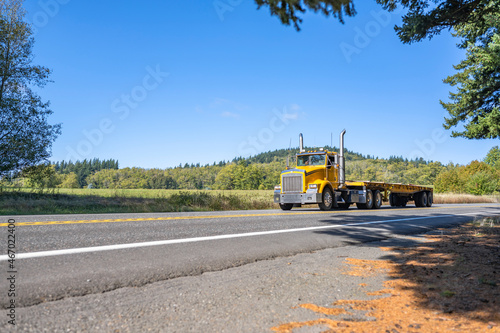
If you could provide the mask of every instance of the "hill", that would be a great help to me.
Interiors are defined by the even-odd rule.
[[[164,169],[118,168],[118,161],[112,159],[101,161],[97,159],[72,162],[59,162],[26,170],[18,177],[11,180],[3,179],[1,185],[9,187],[73,188],[122,189],[210,189],[229,190],[272,189],[278,184],[281,171],[285,169],[289,158],[290,167],[295,165],[295,158],[298,148],[268,151],[247,158],[237,157],[230,161],[215,162],[210,165],[186,164]],[[345,149],[344,154],[346,158],[346,179],[427,185],[436,185],[437,192],[451,192],[481,194],[489,194],[497,192],[500,186],[500,150],[494,146],[485,158],[485,162],[472,161],[468,166],[455,165],[451,163],[447,165],[437,162],[420,159],[412,160],[394,156],[387,159],[364,155]],[[337,147],[324,147],[328,150],[339,152]],[[42,177],[38,172],[40,168],[44,169]],[[306,146],[306,150],[315,150]]]

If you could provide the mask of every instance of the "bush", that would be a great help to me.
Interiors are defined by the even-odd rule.
[[[500,172],[487,163],[475,161],[473,161],[466,166],[448,166],[447,170],[440,173],[436,179],[434,186],[436,192],[441,193],[467,193],[477,195],[492,194],[499,190],[500,184]]]
[[[467,182],[465,188],[467,193],[478,195],[493,194],[498,190],[499,186],[499,180],[494,174],[486,172],[477,172],[470,177]]]
[[[434,186],[435,191],[439,193],[463,193],[465,190],[465,182],[460,176],[459,172],[459,168],[455,167],[454,168],[441,172],[437,177]]]

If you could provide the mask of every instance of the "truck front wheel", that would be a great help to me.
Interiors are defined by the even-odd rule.
[[[331,210],[334,206],[334,199],[332,190],[328,187],[324,187],[326,188],[323,190],[322,202],[320,203],[319,204],[319,208],[324,211]]]
[[[282,203],[279,204],[281,209],[284,210],[291,210],[293,206],[294,205],[290,203],[288,204],[280,204]]]

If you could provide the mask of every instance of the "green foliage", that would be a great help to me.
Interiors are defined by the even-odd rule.
[[[101,161],[97,159],[73,163],[59,162],[51,166],[54,174],[39,181],[43,183],[43,187],[74,188],[80,187],[80,175],[91,173],[84,178],[85,185],[98,189],[175,189],[198,190],[203,189],[226,190],[271,190],[279,183],[281,171],[285,170],[287,157],[291,155],[290,166],[295,167],[294,152],[283,149],[263,153],[247,158],[236,157],[231,163],[223,162],[203,166],[190,164],[173,168],[161,169],[126,168],[118,169],[118,162],[113,160]],[[439,162],[426,161],[422,159],[410,160],[400,157],[392,156],[388,159],[371,158],[346,150],[346,180],[362,180],[395,183],[430,185],[434,184],[436,192],[487,194],[495,193],[500,187],[500,169],[493,167],[498,159],[498,147],[493,147],[485,160],[490,163],[475,161],[466,166],[450,164],[445,166]],[[40,186],[29,180],[25,185]],[[10,184],[4,182],[7,187],[13,187],[15,180]],[[271,161],[267,163],[258,163],[261,161]],[[97,171],[101,167],[108,167]]]
[[[403,25],[394,27],[402,43],[410,43],[420,41],[426,38],[431,38],[445,29],[450,29],[462,23],[475,22],[484,26],[484,16],[495,12],[496,1],[486,0],[472,0],[466,1],[444,0],[376,0],[385,10],[394,11],[398,6],[409,10],[403,17]],[[278,17],[283,24],[288,25],[293,24],[296,30],[300,30],[300,24],[302,20],[299,16],[308,10],[321,13],[328,17],[338,18],[340,23],[344,23],[344,16],[352,16],[356,15],[354,0],[255,0],[259,9],[264,6],[269,8],[272,15]]]
[[[439,162],[427,162],[420,160],[408,161],[401,158],[392,158],[392,160],[378,159],[368,159],[353,161],[346,163],[346,180],[353,180],[380,181],[384,182],[429,185],[433,184],[438,174],[442,172],[446,168]]]
[[[465,122],[464,130],[460,132],[453,131],[452,136],[457,137],[465,137],[471,139],[496,138],[500,137],[500,35],[499,31],[500,25],[500,7],[498,3],[491,2],[490,7],[495,8],[494,12],[489,13],[476,22],[461,24],[456,27],[456,35],[464,39],[462,46],[467,49],[466,59],[454,67],[458,72],[443,81],[457,88],[457,92],[450,92],[450,103],[440,102],[451,116],[445,119],[445,128],[449,129]]]
[[[45,189],[54,189],[59,182],[54,166],[47,164],[41,164],[39,165],[31,166],[26,168],[22,170],[22,175],[25,179],[25,186],[29,187],[33,189],[41,192]]]
[[[90,183],[87,178],[92,174],[98,171],[105,169],[113,169],[118,170],[119,164],[117,160],[110,159],[108,160],[102,160],[96,159],[89,160],[77,161],[74,164],[72,161],[66,162],[64,161],[55,163],[55,169],[58,173],[65,174],[69,174],[74,173],[77,179],[78,187],[82,188],[86,186]]]
[[[78,188],[80,187],[78,181],[77,175],[73,172],[71,172],[67,174],[61,174],[62,180],[61,178],[61,183],[56,187],[65,188]]]
[[[448,0],[378,0],[376,1],[389,11],[395,10],[399,5],[409,11],[403,16],[403,22],[402,26],[397,26],[395,29],[400,39],[403,43],[411,43],[420,41],[426,38],[431,38],[444,30],[449,30],[457,27],[463,24],[473,23],[483,27],[488,25],[485,17],[499,10],[496,1],[486,0],[466,0],[464,1]]]
[[[163,170],[157,169],[148,170],[139,168],[107,169],[95,172],[87,178],[87,183],[92,184],[93,188],[124,189],[128,188],[135,189],[145,188],[160,189],[213,189],[228,190],[273,189],[279,182],[280,173],[286,168],[287,157],[291,155],[290,163],[293,167],[295,163],[294,154],[297,149],[290,151],[282,149],[263,153],[246,159],[239,157],[234,159],[232,163],[221,162],[203,166],[185,164],[178,167]],[[353,152],[346,150],[347,174],[348,179],[427,184],[432,184],[437,176],[445,168],[440,162],[428,162],[421,159],[410,161],[401,157],[392,157],[388,160],[380,159],[374,160]],[[327,148],[331,151],[336,148]]]
[[[439,174],[434,183],[434,188],[436,192],[443,193],[464,193],[465,183],[459,175],[459,169],[453,166],[447,170],[446,170]]]
[[[455,166],[451,165],[447,170],[439,174],[434,185],[436,192],[440,192],[444,193],[448,192],[455,193],[466,193],[478,195],[491,194],[497,192],[500,188],[500,171],[483,162],[474,161],[466,166]]]
[[[488,172],[481,171],[474,174],[467,180],[465,188],[467,193],[478,195],[492,194],[499,189],[499,180],[498,176]]]
[[[89,176],[88,181],[94,188],[109,189],[117,189],[121,188],[128,189],[138,189],[142,188],[153,189],[176,189],[178,186],[176,181],[164,171],[156,169],[147,170],[139,168],[125,168],[121,169],[104,169],[96,172]]]
[[[215,180],[215,184],[214,185],[215,189],[222,189],[229,190],[234,189],[235,175],[235,169],[238,167],[234,164],[229,164],[231,165],[226,165],[218,174]]]
[[[34,165],[47,160],[51,153],[50,149],[53,142],[60,133],[60,125],[48,125],[48,116],[53,113],[49,108],[49,103],[44,101],[30,88],[34,86],[41,89],[48,81],[50,70],[44,67],[32,65],[33,32],[28,24],[24,22],[25,12],[22,8],[22,0],[0,0],[0,176]]]
[[[446,290],[442,291],[441,294],[440,292],[441,296],[448,298],[453,297],[456,293],[452,291]]]
[[[88,189],[62,190],[56,192],[48,193],[29,192],[21,190],[6,190],[0,193],[0,214],[4,215],[33,214],[66,214],[85,213],[89,214],[102,213],[165,212],[188,211],[242,210],[255,209],[267,209],[274,208],[272,197],[272,191],[234,191],[227,193],[214,191],[138,190],[98,190]]]
[[[302,23],[302,19],[298,16],[298,12],[302,14],[308,9],[317,12],[322,12],[326,17],[330,16],[338,18],[340,22],[344,23],[343,19],[344,15],[353,16],[356,14],[352,0],[255,0],[259,9],[263,6],[268,6],[272,15],[278,16],[282,23],[286,25],[294,24],[295,29],[300,30],[299,24]]]
[[[282,149],[262,153],[245,159],[241,157],[235,158],[230,164],[224,161],[203,166],[186,163],[180,166],[163,170],[159,169],[126,168],[118,169],[118,162],[113,160],[105,161],[93,160],[73,163],[59,162],[55,164],[55,168],[61,176],[59,187],[64,188],[75,187],[74,179],[76,176],[79,188],[83,174],[84,186],[88,184],[97,189],[211,189],[228,190],[273,189],[275,185],[279,184],[281,172],[286,168],[286,159],[290,156],[290,166],[295,166],[295,154],[299,149],[286,150]],[[401,157],[391,157],[387,159],[373,159],[345,149],[346,159],[346,173],[347,179],[424,184],[432,184],[438,174],[446,168],[439,162],[429,162],[419,159],[410,161]],[[334,147],[326,147],[331,151],[339,150]],[[98,171],[98,167],[109,167]],[[68,177],[71,172],[75,176]]]
[[[491,148],[486,157],[484,161],[486,163],[494,168],[499,169],[500,169],[500,150],[498,146],[494,146],[496,147]]]

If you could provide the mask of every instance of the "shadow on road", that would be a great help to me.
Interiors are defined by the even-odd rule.
[[[406,219],[405,223],[366,224],[361,227],[348,226],[316,232],[320,234],[342,237],[350,245],[362,243],[366,246],[382,247],[389,253],[383,258],[394,264],[389,274],[390,278],[405,282],[401,292],[410,292],[417,306],[432,311],[437,315],[446,314],[450,321],[454,318],[464,318],[490,324],[490,328],[500,329],[500,217],[500,212],[489,219],[483,219],[470,223],[470,217],[451,214],[434,214],[425,219],[418,215],[403,215],[396,213],[383,217],[372,215],[336,215],[320,221],[325,224],[344,225],[382,220],[390,220]],[[443,216],[444,223],[440,223],[441,229],[435,231],[438,216]],[[409,237],[404,235],[425,233],[430,230],[435,230],[425,236]],[[388,238],[392,239],[382,242],[369,242]]]

